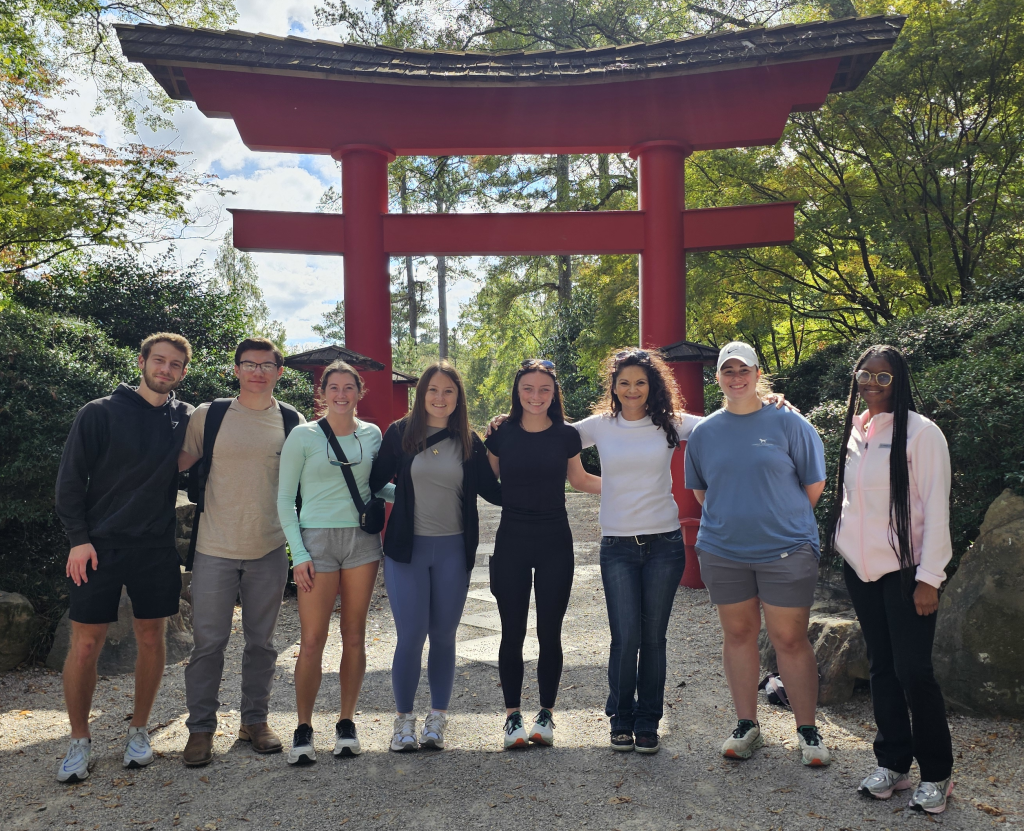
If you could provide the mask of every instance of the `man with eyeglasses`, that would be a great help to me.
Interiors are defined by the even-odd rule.
[[[236,347],[234,372],[239,381],[239,394],[221,412],[223,418],[204,464],[206,475],[202,514],[197,511],[194,522],[198,523],[192,578],[194,648],[185,674],[189,737],[182,757],[186,766],[202,766],[212,762],[225,650],[231,633],[235,600],[240,597],[245,644],[242,662],[239,739],[250,742],[257,753],[280,753],[282,742],[268,724],[269,703],[277,657],[273,639],[288,572],[285,538],[276,509],[281,448],[286,438],[285,417],[291,414],[291,423],[305,422],[301,415],[272,396],[283,369],[283,356],[279,348],[267,338],[247,338]],[[208,417],[215,426],[218,402],[201,405],[192,416],[178,464],[184,471],[204,457],[204,441]]]

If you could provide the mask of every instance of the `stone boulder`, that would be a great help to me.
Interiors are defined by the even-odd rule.
[[[28,658],[37,628],[37,621],[33,605],[23,596],[16,593],[0,591],[0,672],[13,669]]]
[[[1002,493],[988,509],[977,540],[964,555],[957,571],[943,592],[939,607],[933,659],[937,677],[949,706],[957,710],[978,715],[1024,718],[1024,499],[1007,490]]]
[[[109,626],[106,640],[98,660],[98,671],[100,675],[133,674],[138,650],[134,634],[132,607],[126,591],[122,589],[117,622]],[[177,663],[188,658],[193,647],[191,606],[183,599],[179,601],[179,613],[167,620],[166,633],[166,664]],[[57,627],[53,644],[45,664],[52,669],[58,670],[62,668],[70,646],[71,634],[71,623],[66,612]]]
[[[186,491],[178,490],[176,504],[176,547],[183,563],[186,561],[189,543],[191,536],[196,504],[189,502]]]
[[[869,681],[869,671],[866,647],[859,622],[851,616],[825,615],[814,615],[809,620],[808,635],[816,656],[819,670],[819,705],[830,705],[844,703],[851,698],[858,683]],[[759,640],[762,667],[768,672],[778,672],[775,652],[766,631],[762,630]]]

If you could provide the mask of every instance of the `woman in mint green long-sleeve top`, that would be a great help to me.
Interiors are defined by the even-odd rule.
[[[368,534],[359,527],[359,516],[343,474],[342,462],[336,457],[318,421],[295,428],[282,447],[277,510],[291,550],[301,629],[300,650],[295,672],[298,723],[288,761],[291,765],[316,762],[311,718],[322,675],[322,658],[336,597],[340,594],[340,626],[343,648],[339,671],[341,694],[340,718],[336,726],[335,756],[359,755],[361,749],[353,720],[365,672],[365,628],[368,609],[382,554],[380,534]],[[364,502],[370,502],[369,475],[382,440],[378,426],[356,419],[356,406],[363,393],[362,379],[354,368],[340,360],[327,367],[320,385],[328,408],[325,419],[335,434]],[[387,485],[380,494],[392,502],[394,485]],[[296,511],[296,491],[301,487],[301,518]]]

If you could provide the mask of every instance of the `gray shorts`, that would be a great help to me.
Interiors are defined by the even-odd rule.
[[[743,602],[756,597],[768,605],[791,608],[810,607],[813,602],[818,573],[818,562],[811,544],[803,544],[777,559],[768,562],[750,563],[731,560],[697,548],[701,577],[709,591],[711,602],[715,605],[727,605]]]
[[[311,556],[314,568],[317,573],[325,573],[354,568],[380,560],[383,555],[380,534],[369,534],[357,527],[344,528],[309,528],[301,530],[303,544]]]

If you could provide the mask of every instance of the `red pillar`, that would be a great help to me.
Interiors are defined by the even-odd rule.
[[[362,373],[368,391],[358,408],[360,417],[377,424],[383,431],[392,420],[391,300],[388,255],[384,249],[383,218],[388,208],[388,164],[395,156],[383,148],[360,145],[338,148],[331,155],[342,162],[342,200],[344,219],[344,285],[346,346],[385,365],[384,370]]]
[[[639,207],[644,214],[645,240],[640,262],[640,344],[653,349],[686,339],[686,268],[683,232],[683,211],[685,207],[684,161],[692,150],[682,143],[671,141],[652,141],[633,147],[629,153],[639,161]],[[692,493],[684,487],[684,454],[680,452],[674,455],[672,467],[674,497],[679,508],[686,546],[686,567],[681,584],[694,588],[703,588],[694,546],[701,513],[700,507]],[[703,392],[702,369],[700,363],[675,363],[673,369],[688,411],[703,415]]]

